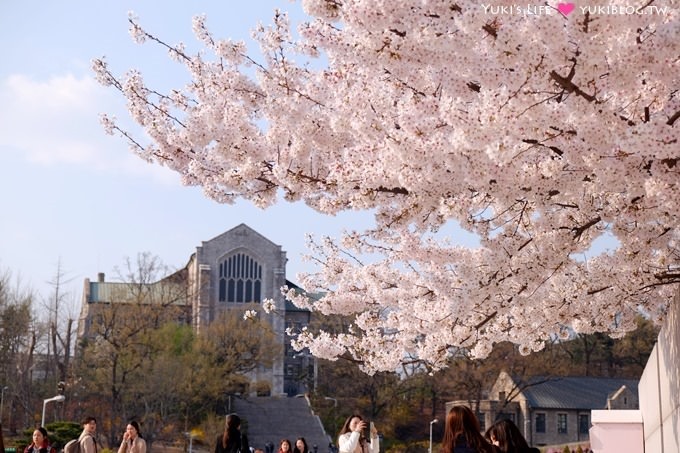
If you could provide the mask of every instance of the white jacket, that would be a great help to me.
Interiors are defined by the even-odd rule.
[[[370,443],[367,443],[367,452],[362,452],[359,442],[360,436],[360,432],[349,432],[339,436],[338,442],[339,452],[342,453],[379,453],[379,438],[376,436],[371,438]]]

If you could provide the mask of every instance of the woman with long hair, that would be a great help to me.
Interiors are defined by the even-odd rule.
[[[367,439],[364,434],[365,429],[369,426],[359,414],[352,414],[345,422],[339,434],[338,445],[340,453],[379,453],[379,441],[377,429],[371,422],[370,426],[370,440]]]
[[[136,421],[132,421],[126,425],[126,430],[123,436],[123,440],[118,450],[118,453],[146,453],[146,441],[142,438],[139,425]]]
[[[236,414],[233,413],[228,415],[227,414],[224,431],[216,440],[215,453],[250,453],[250,451],[247,436],[240,431],[241,423],[240,417]]]
[[[293,451],[293,453],[310,453],[307,443],[304,437],[300,437],[296,439],[295,444]]]
[[[56,450],[49,442],[47,430],[43,427],[38,427],[40,428],[35,429],[32,435],[32,443],[25,448],[24,453],[56,453]]]
[[[497,448],[487,441],[481,433],[481,428],[478,420],[470,408],[463,406],[453,406],[447,415],[446,419],[444,436],[442,443],[442,453],[498,453]]]
[[[539,453],[539,449],[530,447],[517,426],[510,420],[504,419],[496,422],[486,431],[485,437],[503,453]]]

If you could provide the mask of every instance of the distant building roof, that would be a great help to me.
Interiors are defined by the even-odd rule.
[[[89,291],[87,295],[87,303],[134,303],[166,305],[170,304],[177,305],[183,305],[187,304],[186,293],[181,286],[173,283],[169,283],[161,281],[150,284],[134,284],[114,282],[89,282]]]
[[[286,285],[289,289],[293,289],[297,292],[303,294],[312,299],[317,299],[320,297],[312,293],[307,293],[305,290],[294,283],[286,279]],[[300,308],[295,305],[290,301],[286,297],[285,302],[285,308],[287,312],[296,312],[294,311],[303,312],[307,312],[308,310]]]
[[[548,378],[536,377],[531,379],[529,383],[538,383],[525,388],[522,392],[532,407],[539,408],[570,409],[603,409],[607,407],[607,398],[625,386],[637,397],[638,391],[638,381],[630,379],[587,377],[558,377]]]

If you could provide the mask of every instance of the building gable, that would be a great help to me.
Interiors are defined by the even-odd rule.
[[[206,241],[202,241],[202,247],[210,247],[211,244],[216,243],[220,244],[229,243],[242,244],[247,240],[248,243],[258,244],[258,248],[275,248],[280,250],[282,248],[244,223],[242,223],[225,232]]]

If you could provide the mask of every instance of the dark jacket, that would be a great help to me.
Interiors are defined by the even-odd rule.
[[[459,435],[456,439],[456,444],[453,450],[453,453],[479,453],[483,450],[478,450],[467,444],[467,440],[463,435]],[[496,447],[490,444],[489,445],[488,452],[499,452],[500,450]]]
[[[516,449],[509,450],[509,452],[508,453],[512,452],[521,453],[540,453],[540,450],[537,448],[532,447],[528,447],[527,449],[516,450]],[[501,452],[501,450],[499,447],[496,451]]]
[[[214,453],[250,453],[249,445],[247,437],[245,434],[241,434],[239,438],[229,442],[226,448],[223,447],[222,442],[223,435],[221,433],[216,440],[216,445]]]
[[[478,453],[478,451],[472,447],[467,444],[467,441],[464,436],[458,436],[456,439],[456,444],[454,448],[453,453]]]

